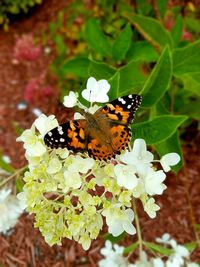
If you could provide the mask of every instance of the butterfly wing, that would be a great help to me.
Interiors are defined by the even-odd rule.
[[[131,139],[131,130],[129,124],[133,121],[136,111],[140,105],[142,99],[140,95],[131,94],[127,96],[121,97],[112,101],[112,102],[106,104],[106,105],[95,112],[94,116],[99,123],[100,129],[103,129],[105,135],[108,136],[108,142],[102,142],[97,138],[90,138],[88,144],[88,150],[90,156],[100,160],[108,160],[115,157],[116,154],[120,154],[128,145]]]
[[[87,129],[87,121],[83,119],[79,120],[72,120],[65,123],[53,129],[47,133],[44,137],[44,141],[47,146],[55,149],[60,147],[62,148],[66,148],[75,152],[82,151],[84,151],[86,147],[86,134],[85,129]]]
[[[106,115],[113,123],[115,122],[119,122],[117,123],[126,125],[131,124],[134,119],[135,113],[141,104],[142,98],[140,95],[132,94],[122,97],[120,97],[108,103],[103,107],[96,111],[95,115],[97,116],[101,116],[101,114],[106,114]]]

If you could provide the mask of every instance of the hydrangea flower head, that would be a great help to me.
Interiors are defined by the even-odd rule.
[[[16,140],[24,142],[25,154],[29,164],[29,171],[25,173],[24,180],[25,181],[24,190],[19,196],[24,203],[28,212],[35,214],[35,226],[39,228],[49,245],[60,244],[63,237],[75,240],[82,245],[84,249],[88,249],[92,240],[97,238],[103,226],[103,221],[104,217],[108,228],[108,232],[115,236],[121,235],[124,231],[133,236],[136,232],[134,225],[134,212],[132,208],[132,203],[135,197],[141,200],[144,209],[151,218],[155,217],[159,207],[155,202],[153,195],[162,194],[166,187],[163,183],[166,177],[165,173],[161,170],[155,170],[153,163],[153,154],[147,150],[145,140],[141,139],[136,139],[132,148],[116,159],[113,159],[107,162],[93,159],[89,157],[86,153],[78,152],[76,153],[66,148],[49,149],[44,142],[44,135],[48,132],[50,143],[53,134],[51,129],[55,128],[62,135],[64,131],[61,127],[57,127],[58,123],[54,115],[47,116],[42,114],[35,121],[31,129],[25,130],[23,134]],[[92,76],[87,83],[87,88],[83,90],[82,95],[85,99],[91,102],[98,102],[102,103],[108,101],[107,94],[110,86],[106,80],[96,81]],[[87,109],[78,101],[76,93],[72,92],[64,99],[67,107],[76,105],[85,109]],[[88,110],[92,113],[99,107],[91,106]],[[132,99],[132,94],[126,97]],[[64,140],[60,135],[60,142]]]

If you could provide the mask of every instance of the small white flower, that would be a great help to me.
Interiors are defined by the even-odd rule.
[[[109,98],[107,94],[110,89],[110,84],[105,80],[104,79],[97,81],[96,80],[94,77],[90,77],[87,82],[86,89],[85,88],[82,92],[82,97],[88,101],[91,102],[95,102],[104,103],[109,101]]]
[[[123,255],[124,247],[118,246],[116,243],[113,247],[109,240],[108,239],[105,243],[105,247],[101,249],[101,253],[105,258],[99,261],[99,267],[130,267],[134,265],[130,264],[129,263],[127,260]]]
[[[56,154],[60,156],[62,159],[66,159],[69,155],[69,150],[67,148],[61,149],[63,148],[60,148],[56,150]]]
[[[154,198],[150,198],[144,205],[144,210],[146,211],[150,218],[152,218],[152,219],[156,217],[156,210],[157,212],[160,208],[156,203],[155,205],[155,200]]]
[[[153,258],[153,267],[165,267],[165,265],[163,261],[159,258],[155,258],[154,260]]]
[[[21,207],[19,202],[16,196],[12,195],[11,194],[11,190],[9,189],[4,189],[0,190],[0,212],[1,216],[0,221],[0,232],[4,233],[4,234],[11,228],[15,226],[19,217],[23,211],[23,208]]]
[[[75,106],[76,106],[78,99],[78,93],[76,93],[72,91],[70,91],[69,94],[70,95],[64,96],[64,100],[63,105],[66,107],[71,108]]]
[[[83,119],[85,119],[85,117],[81,114],[79,112],[75,112],[74,115],[74,120]]]
[[[174,166],[174,165],[178,164],[178,163],[180,160],[180,156],[176,153],[169,153],[165,155],[161,158],[160,162],[165,172],[167,172],[171,170],[170,166]]]
[[[136,172],[135,168],[132,166],[124,165],[120,164],[116,164],[118,165],[115,165],[114,170],[117,180],[118,185],[125,187],[125,188],[130,190],[134,189],[137,185],[138,183],[138,179],[135,174]]]
[[[135,166],[135,167],[137,170],[138,174],[142,174],[143,175],[145,174],[148,167],[151,166],[151,162],[153,161],[153,154],[147,150],[145,141],[142,139],[136,139],[134,142],[132,151],[130,152],[126,151],[123,155],[120,156],[120,160],[125,163],[131,165]]]
[[[48,166],[46,170],[47,170],[47,173],[52,174],[54,174],[60,171],[62,167],[62,165],[58,158],[57,157],[53,157],[55,158],[52,158],[49,162]]]
[[[84,250],[88,250],[91,244],[91,240],[88,235],[82,235],[79,241],[79,242],[82,246]]]
[[[26,154],[30,157],[41,157],[46,151],[46,147],[39,141],[38,141],[33,145],[26,146]]]
[[[102,215],[106,217],[106,222],[108,226],[108,231],[114,236],[118,236],[124,232],[122,231],[126,231],[128,234],[132,235],[136,233],[136,229],[135,228],[132,224],[132,222],[134,218],[134,214],[133,210],[129,208],[124,211],[119,208],[120,207],[114,206],[109,207],[111,208],[105,209],[102,213]]]
[[[2,158],[3,161],[9,164],[10,162],[11,164],[11,158],[9,156],[5,155],[3,155]]]
[[[169,244],[170,236],[168,233],[164,233],[161,238],[156,238],[156,242],[165,244]]]
[[[157,171],[155,171],[151,168],[149,168],[147,174],[144,178],[144,184],[146,193],[150,195],[154,195],[156,194],[161,195],[166,188],[166,186],[162,183],[165,179],[166,178],[166,174],[161,170]]]
[[[76,189],[80,188],[82,184],[82,181],[79,173],[77,172],[72,172],[67,170],[67,171],[64,172],[64,178],[66,187]]]
[[[94,114],[100,107],[100,106],[95,104],[95,105],[92,106],[88,108],[88,112],[91,114]]]
[[[58,122],[54,115],[51,115],[47,117],[47,116],[43,114],[41,115],[35,120],[34,124],[38,131],[40,132],[41,136],[43,136],[48,132],[54,128],[58,126]]]
[[[75,157],[71,165],[69,165],[68,170],[72,172],[79,172],[85,174],[91,169],[95,162],[92,158],[83,158],[79,155]]]

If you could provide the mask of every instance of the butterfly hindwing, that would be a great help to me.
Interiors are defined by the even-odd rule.
[[[134,119],[135,113],[138,108],[141,104],[142,98],[140,95],[132,94],[122,97],[120,97],[108,103],[103,107],[98,110],[97,113],[101,113],[106,114],[106,115],[110,120],[120,122],[118,123],[125,124],[130,124]]]
[[[84,120],[72,120],[65,123],[55,128],[50,131],[45,135],[44,140],[45,144],[51,148],[57,148],[61,147],[62,148],[66,148],[70,149],[75,152],[81,151],[85,150],[86,145],[86,141],[85,130],[87,126],[87,121],[83,119]]]

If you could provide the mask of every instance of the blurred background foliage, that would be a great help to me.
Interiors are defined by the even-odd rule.
[[[42,2],[42,0],[1,0],[0,3],[0,25],[3,25],[4,29],[7,30],[8,30],[9,18],[10,17],[13,15],[17,15],[23,12],[26,13],[27,13],[30,8],[37,4],[41,4]]]
[[[57,77],[62,99],[71,90],[80,92],[85,86],[86,81],[91,75],[97,79],[107,79],[111,86],[109,94],[110,100],[131,93],[141,94],[143,98],[142,106],[137,113],[137,120],[132,124],[133,138],[144,138],[149,145],[161,156],[169,152],[176,152],[182,155],[180,143],[191,138],[184,138],[189,126],[198,129],[200,114],[199,110],[200,102],[200,43],[199,39],[200,27],[198,16],[200,9],[189,1],[186,6],[170,6],[169,0],[137,0],[133,1],[123,0],[113,0],[107,1],[103,0],[89,1],[76,0],[71,2],[67,7],[58,13],[57,19],[49,24],[48,31],[43,34],[41,43],[45,46],[52,39],[56,50],[56,57],[50,67],[51,70]],[[20,8],[25,9],[29,5],[24,2],[30,3],[30,6],[39,1],[22,1],[15,1],[15,13],[19,12]],[[183,163],[183,159],[173,170],[178,171]],[[5,12],[3,8],[0,15],[5,17],[9,8]],[[4,24],[8,20],[3,18]],[[8,5],[4,4],[5,10]]]

